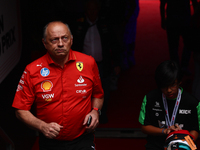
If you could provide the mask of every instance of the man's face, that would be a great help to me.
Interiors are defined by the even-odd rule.
[[[53,22],[48,25],[46,32],[46,41],[43,40],[43,43],[45,47],[51,56],[54,61],[59,61],[59,59],[67,58],[72,44],[72,37],[68,28],[66,25],[60,22]]]
[[[168,99],[173,99],[177,98],[179,86],[181,84],[177,82],[179,81],[175,80],[175,83],[167,87],[161,88],[161,90]]]

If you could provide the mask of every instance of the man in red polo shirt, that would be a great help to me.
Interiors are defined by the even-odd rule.
[[[103,93],[97,65],[92,57],[72,50],[71,47],[73,38],[68,25],[58,21],[51,22],[45,26],[43,42],[44,45],[47,50],[47,54],[27,65],[20,79],[12,106],[16,109],[16,116],[26,124],[32,128],[38,130],[40,133],[40,138],[39,142],[40,150],[77,150],[81,149],[90,150],[95,150],[94,139],[94,135],[92,131],[96,128],[99,122],[100,109],[102,108],[103,102]],[[33,103],[35,104],[36,110],[36,115],[33,115],[30,110]],[[87,125],[90,115],[92,119],[90,125]]]

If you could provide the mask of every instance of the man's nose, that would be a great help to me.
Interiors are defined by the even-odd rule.
[[[62,39],[59,39],[58,42],[58,46],[63,46],[63,42]]]
[[[170,86],[167,87],[167,92],[169,92],[169,94],[172,90]]]

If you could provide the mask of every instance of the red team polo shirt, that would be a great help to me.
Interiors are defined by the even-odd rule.
[[[103,90],[102,88],[97,65],[92,57],[75,51],[70,50],[69,59],[64,66],[63,70],[59,65],[55,64],[48,53],[45,55],[26,66],[24,71],[19,82],[15,96],[12,106],[18,109],[23,110],[30,110],[33,103],[35,104],[36,108],[36,116],[40,119],[48,123],[55,122],[63,126],[59,134],[55,139],[62,140],[72,140],[82,135],[85,131],[85,126],[83,126],[83,122],[85,117],[91,110],[91,97],[99,98],[103,98]]]

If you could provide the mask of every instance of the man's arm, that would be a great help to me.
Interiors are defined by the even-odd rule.
[[[165,128],[161,128],[155,127],[151,125],[146,125],[148,126],[142,125],[142,127],[141,128],[143,133],[151,135],[163,135],[162,130]]]
[[[16,117],[30,127],[41,132],[48,138],[52,139],[56,137],[59,133],[60,129],[63,128],[63,127],[58,124],[54,122],[50,123],[47,123],[39,119],[33,115],[30,111],[26,110],[21,110],[17,109],[15,113],[16,113]]]
[[[92,111],[88,114],[86,116],[84,120],[83,126],[84,124],[85,126],[87,122],[90,115],[92,118],[92,119],[91,123],[89,127],[86,127],[86,128],[89,132],[93,130],[98,126],[99,122],[99,115],[98,111],[94,110],[90,110]],[[92,98],[92,108],[97,108],[101,110],[101,109],[103,105],[104,98]]]
[[[160,128],[150,125],[144,126],[146,125],[142,125],[142,129],[141,127],[143,133],[151,135],[162,135],[166,134],[166,135],[173,131],[177,131],[182,129],[177,125],[170,126],[169,128]]]

